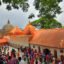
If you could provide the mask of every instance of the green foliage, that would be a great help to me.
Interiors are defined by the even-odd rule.
[[[48,18],[52,18],[56,16],[56,14],[60,14],[61,13],[61,9],[59,5],[60,2],[62,2],[62,0],[35,0],[34,3],[35,8],[38,10],[39,10],[40,16],[47,17]]]
[[[34,3],[35,9],[39,10],[40,14],[40,16],[50,17],[48,18],[53,17],[55,17],[56,14],[60,14],[61,13],[61,9],[59,5],[58,4],[63,1],[61,0],[34,0]],[[27,10],[28,12],[29,3],[28,5],[28,0],[0,0],[0,5],[2,5],[2,3],[8,4],[7,5],[6,9],[11,10],[12,10],[12,7],[15,9],[23,8],[21,9],[26,12]]]
[[[40,28],[61,28],[62,26],[62,24],[56,20],[54,19],[50,19],[50,20],[45,17],[43,17],[39,19],[32,22],[32,26],[33,25],[37,27],[40,26]]]
[[[0,0],[0,4],[1,6],[3,2],[4,3],[7,4],[6,9],[8,10],[12,10],[12,7],[15,9],[23,8],[21,9],[26,12],[27,11],[28,11],[29,4],[26,2],[29,0]]]
[[[62,27],[61,23],[54,19],[55,16],[56,18],[56,14],[60,14],[62,12],[60,7],[59,4],[59,3],[63,1],[61,0],[35,0],[34,3],[35,8],[38,10],[39,10],[39,15],[37,16],[41,17],[41,18],[32,22],[33,25],[37,27],[39,26],[41,28],[61,28]]]
[[[62,12],[60,7],[59,4],[59,3],[63,1],[61,0],[34,0],[34,3],[35,9],[39,10],[39,15],[41,18],[31,23],[36,26],[40,26],[42,28],[53,28],[62,27],[61,22],[60,24],[57,20],[53,19],[56,15],[56,14],[60,14]],[[1,6],[3,2],[4,3],[7,4],[6,9],[8,10],[12,10],[12,8],[17,9],[21,8],[24,12],[28,11],[28,9],[29,5],[27,1],[29,0],[0,0],[0,4]],[[29,19],[34,17],[34,15],[32,14],[30,15],[29,15],[28,19],[29,17]]]
[[[64,28],[64,26],[61,27]]]

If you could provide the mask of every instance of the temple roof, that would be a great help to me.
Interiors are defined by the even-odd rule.
[[[8,20],[7,24],[4,25],[2,29],[3,29],[3,31],[7,32],[11,30],[14,26],[11,24],[9,20]]]
[[[8,23],[3,27],[3,30],[0,30],[0,33],[5,33],[5,32],[11,31],[9,32],[10,35],[15,35],[18,36],[19,35],[19,36],[22,36],[21,38],[27,37],[30,38],[28,39],[29,41],[28,43],[30,43],[30,44],[41,45],[41,46],[52,47],[52,48],[64,48],[64,29],[63,28],[56,28],[56,29],[40,29],[40,30],[36,30],[36,28],[33,25],[31,25],[30,21],[29,24],[24,28],[24,30],[22,30],[18,26],[14,27],[10,24],[10,21],[8,21]],[[0,39],[0,45],[2,42],[7,42],[7,39]],[[27,36],[30,35],[30,37]],[[23,35],[23,36],[22,35]],[[32,35],[32,36],[31,35]],[[15,36],[14,36],[15,37]],[[16,40],[16,39],[15,39]],[[20,39],[21,40],[21,39]]]
[[[43,46],[57,48],[64,48],[64,29],[59,29],[61,28],[57,29],[43,29],[36,31],[36,32],[33,37],[30,41],[30,44],[40,45]]]
[[[33,35],[36,29],[34,26],[29,23],[25,28],[24,30],[24,34],[31,35]]]
[[[23,35],[23,31],[17,26],[13,28],[9,33],[12,35]]]
[[[6,38],[0,38],[0,46],[2,46],[8,44],[8,39]]]

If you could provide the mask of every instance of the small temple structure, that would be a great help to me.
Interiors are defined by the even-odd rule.
[[[26,47],[30,45],[33,49],[33,47],[34,45],[37,50],[39,46],[41,49],[41,50],[47,48],[51,50],[52,52],[56,50],[57,51],[62,50],[60,49],[64,49],[64,28],[60,28],[48,29],[37,29],[32,25],[31,25],[30,21],[29,23],[23,30],[21,29],[17,26],[15,27],[11,24],[10,23],[9,19],[7,23],[1,30],[0,28],[0,45],[3,45],[8,44],[8,45],[13,47],[20,48],[22,46],[26,46]]]

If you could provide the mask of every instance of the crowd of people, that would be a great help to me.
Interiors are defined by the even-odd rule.
[[[38,48],[38,51],[37,50],[30,47],[25,47],[25,48],[22,48],[22,47],[21,48],[18,48],[18,50],[16,54],[16,50],[15,49],[13,49],[9,52],[9,47],[6,54],[6,48],[3,48],[4,47],[0,48],[0,64],[64,64],[64,57],[62,56],[61,59],[54,58],[56,57],[52,55],[50,51],[46,49],[46,50],[42,50],[41,52],[40,48]],[[4,51],[3,51],[4,50]],[[46,51],[47,50],[47,51]]]

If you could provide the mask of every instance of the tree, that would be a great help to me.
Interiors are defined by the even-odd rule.
[[[62,25],[58,22],[55,21],[54,17],[56,17],[56,14],[60,14],[62,12],[60,7],[59,4],[60,2],[62,2],[62,0],[34,0],[34,5],[36,10],[39,10],[39,15],[38,16],[40,16],[40,19],[37,22],[39,22],[38,25],[41,25],[41,28],[45,27],[46,28],[47,27],[47,28],[51,28],[52,26],[58,27]],[[28,2],[27,2],[28,0],[0,0],[0,5],[2,5],[2,3],[6,3],[7,5],[6,9],[11,10],[12,9],[12,6],[14,9],[19,9],[19,8],[22,8],[23,11],[25,11],[25,12],[28,11],[28,7],[29,7],[29,5]],[[28,17],[29,19],[35,16],[33,14]],[[44,21],[40,21],[41,20],[41,18],[46,18],[46,19],[44,19]],[[53,20],[51,20],[52,18]],[[56,23],[55,25],[54,23]],[[59,25],[57,26],[57,25]],[[54,21],[53,20],[54,20]],[[40,22],[39,21],[40,21]],[[53,21],[53,22],[52,21]],[[51,24],[52,23],[52,24]]]
[[[34,0],[34,3],[35,9],[39,10],[41,16],[55,17],[56,14],[59,13],[57,14],[61,13],[61,9],[59,5],[58,4],[63,0]],[[28,2],[27,1],[29,0],[0,0],[0,5],[2,5],[2,3],[6,3],[7,5],[6,9],[11,10],[12,8],[12,7],[16,9],[21,8],[24,10],[22,11],[27,11],[29,6]]]
[[[12,10],[12,7],[15,9],[23,8],[21,9],[26,12],[27,11],[28,11],[29,4],[26,2],[29,0],[0,0],[0,4],[1,6],[3,2],[4,3],[7,4],[6,9],[8,10]]]
[[[59,3],[63,1],[61,0],[35,0],[34,3],[35,9],[39,10],[39,15],[37,16],[41,18],[39,19],[34,21],[31,23],[37,27],[44,28],[58,28],[62,27],[61,23],[54,19],[55,16],[56,18],[56,14],[60,14],[62,12],[60,7],[59,4]]]
[[[45,17],[49,18],[53,18],[57,15],[55,14],[60,14],[61,13],[61,9],[59,5],[60,2],[62,2],[62,0],[35,0],[34,3],[35,8],[38,10],[39,10],[39,14],[42,18],[42,16]]]
[[[62,24],[56,20],[52,18],[53,19],[48,20],[47,17],[41,17],[41,18],[32,22],[32,25],[36,26],[38,28],[61,28],[62,26]]]

